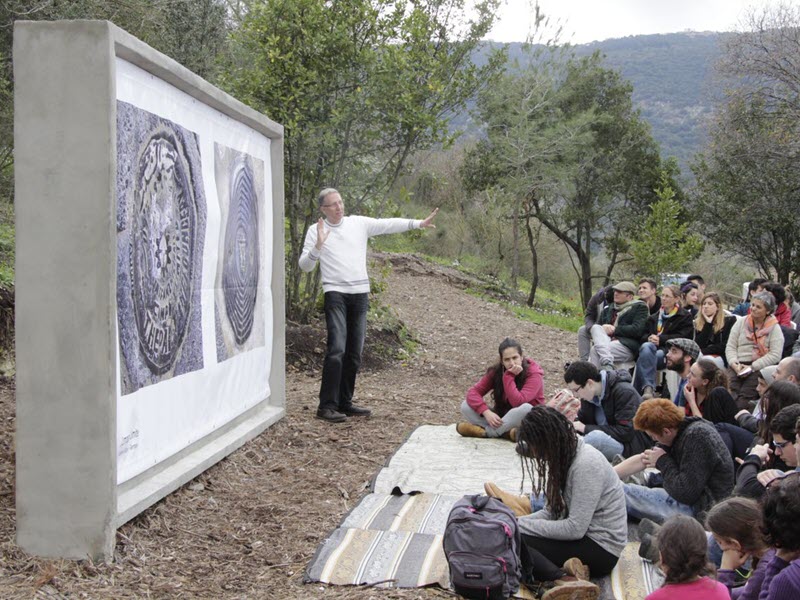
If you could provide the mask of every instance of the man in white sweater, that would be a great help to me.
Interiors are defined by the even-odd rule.
[[[401,232],[419,228],[434,228],[433,220],[437,213],[437,208],[424,220],[398,219],[376,219],[360,216],[345,216],[343,202],[338,191],[327,187],[318,194],[318,205],[325,218],[320,218],[316,226],[308,229],[299,263],[300,269],[310,272],[320,263],[327,331],[327,349],[323,367],[317,417],[332,422],[344,422],[348,416],[368,416],[372,411],[352,404],[356,376],[359,368],[366,331],[366,319],[370,289],[366,260],[368,238],[378,235]]]

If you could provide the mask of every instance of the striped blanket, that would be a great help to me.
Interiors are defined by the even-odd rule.
[[[417,430],[376,477],[377,487],[346,515],[343,521],[318,548],[306,571],[305,581],[342,585],[363,585],[408,588],[436,585],[446,589],[450,586],[448,569],[442,548],[442,536],[451,507],[456,500],[466,493],[476,493],[476,479],[507,481],[510,477],[507,473],[487,472],[486,462],[477,456],[480,475],[464,473],[467,469],[439,469],[434,481],[435,470],[428,465],[430,457],[441,457],[440,448],[423,443],[434,438],[445,444],[452,433],[451,442],[463,441],[453,428],[424,426]],[[596,581],[602,588],[602,597],[623,600],[640,600],[660,585],[659,575],[653,565],[637,557],[638,543],[630,542],[611,577]],[[513,452],[513,446],[501,440],[480,440],[482,447],[474,449],[475,454]],[[457,443],[460,454],[458,465],[473,465],[473,459],[468,444]],[[434,491],[398,494],[389,492],[427,485],[429,480]],[[524,587],[518,597],[534,598]],[[435,493],[439,490],[458,490],[460,485],[461,493]],[[454,452],[451,448],[443,453],[449,455]]]

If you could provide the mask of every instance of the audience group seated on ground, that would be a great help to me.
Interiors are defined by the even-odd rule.
[[[584,326],[578,331],[578,360],[565,366],[562,389],[545,399],[543,379],[550,376],[511,339],[501,343],[498,361],[467,394],[457,432],[466,437],[501,437],[513,442],[533,483],[533,493],[522,496],[487,482],[486,493],[503,501],[517,513],[523,535],[522,561],[530,561],[543,598],[596,598],[600,590],[588,578],[608,574],[617,562],[627,537],[628,523],[637,523],[641,557],[660,563],[667,583],[648,598],[718,598],[783,600],[800,598],[800,347],[797,328],[800,306],[781,284],[761,279],[750,283],[745,301],[727,312],[718,293],[706,290],[702,277],[694,275],[680,285],[657,288],[654,279],[620,282],[598,290],[586,306]]]

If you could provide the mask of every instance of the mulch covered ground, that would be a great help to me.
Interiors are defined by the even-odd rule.
[[[325,335],[319,327],[290,326],[287,335],[286,418],[173,494],[159,502],[119,529],[114,562],[48,560],[29,556],[15,545],[14,473],[14,381],[0,383],[0,598],[253,598],[302,599],[327,597],[349,599],[434,598],[453,597],[440,589],[394,590],[370,587],[333,587],[303,584],[301,575],[319,543],[361,498],[374,474],[417,425],[455,423],[464,394],[496,357],[497,345],[506,336],[517,337],[528,354],[544,367],[547,392],[558,387],[564,362],[575,357],[575,335],[519,320],[501,307],[463,292],[469,280],[452,269],[429,265],[410,256],[384,256],[393,266],[384,299],[419,340],[419,351],[407,362],[387,361],[384,352],[367,356],[367,368],[357,381],[357,403],[373,409],[373,416],[335,425],[314,418]],[[371,330],[367,342],[392,344]]]

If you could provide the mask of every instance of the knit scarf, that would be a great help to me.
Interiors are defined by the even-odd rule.
[[[769,350],[766,341],[774,327],[778,325],[777,319],[772,315],[768,316],[761,327],[756,329],[752,315],[747,315],[744,324],[746,338],[753,344],[753,349],[752,358],[753,362],[767,354]]]
[[[623,314],[629,310],[634,304],[644,302],[641,300],[636,298],[622,304],[613,303],[613,307],[616,314],[616,318],[618,318]]]
[[[664,320],[668,319],[672,317],[677,313],[679,309],[679,305],[676,304],[673,308],[669,313],[665,313],[663,306],[659,312],[657,324],[657,329],[656,333],[659,335],[663,332]]]

